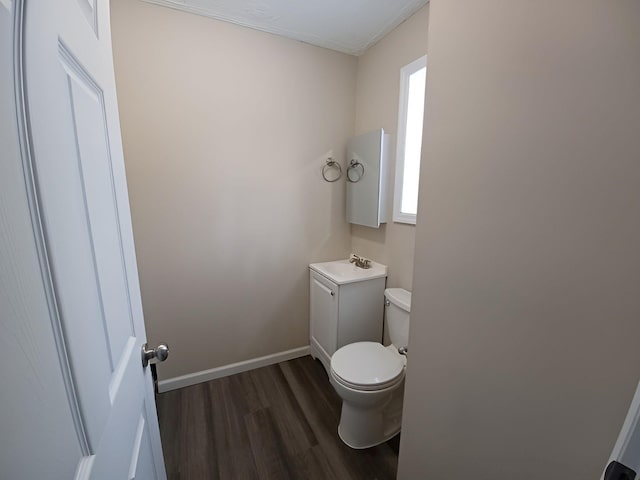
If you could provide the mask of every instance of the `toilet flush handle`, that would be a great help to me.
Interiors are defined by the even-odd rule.
[[[408,354],[408,347],[406,346],[402,347],[400,347],[398,348],[398,352],[399,354],[407,356]]]

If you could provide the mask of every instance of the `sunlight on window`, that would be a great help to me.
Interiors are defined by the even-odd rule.
[[[423,128],[425,98],[427,57],[423,56],[400,69],[400,91],[398,121],[398,137],[396,157],[396,172],[393,213],[393,221],[402,223],[415,224],[417,211],[420,168]]]
[[[422,138],[426,75],[426,66],[411,75],[409,79],[409,88],[407,112],[407,119],[405,141],[404,164],[401,212],[415,215],[417,211],[418,191]]]

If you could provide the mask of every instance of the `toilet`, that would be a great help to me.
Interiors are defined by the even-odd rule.
[[[399,353],[397,349],[407,347],[411,298],[411,293],[401,288],[391,288],[384,290],[386,327],[392,344],[387,346],[374,342],[357,342],[344,346],[336,351],[331,358],[330,382],[343,401],[338,433],[343,442],[354,449],[365,449],[382,443],[399,433],[401,425],[406,356]]]

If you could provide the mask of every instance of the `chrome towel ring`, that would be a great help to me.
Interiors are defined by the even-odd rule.
[[[365,168],[363,164],[356,159],[352,159],[348,168],[347,169],[347,181],[352,183],[356,183],[360,181],[363,177],[365,173]],[[358,166],[362,170],[360,171],[358,170]],[[352,176],[352,172],[356,172],[353,174]]]
[[[322,175],[325,181],[330,183],[335,182],[342,177],[342,171],[341,164],[334,160],[330,156],[326,161],[326,163],[322,169]],[[334,168],[338,170],[337,176],[334,178],[328,178],[327,173]]]

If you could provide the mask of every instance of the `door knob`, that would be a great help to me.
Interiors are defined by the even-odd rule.
[[[146,342],[142,347],[142,360],[143,368],[147,366],[150,360],[155,358],[159,362],[165,361],[169,354],[169,349],[168,345],[164,343],[160,343],[155,349],[148,349]]]

